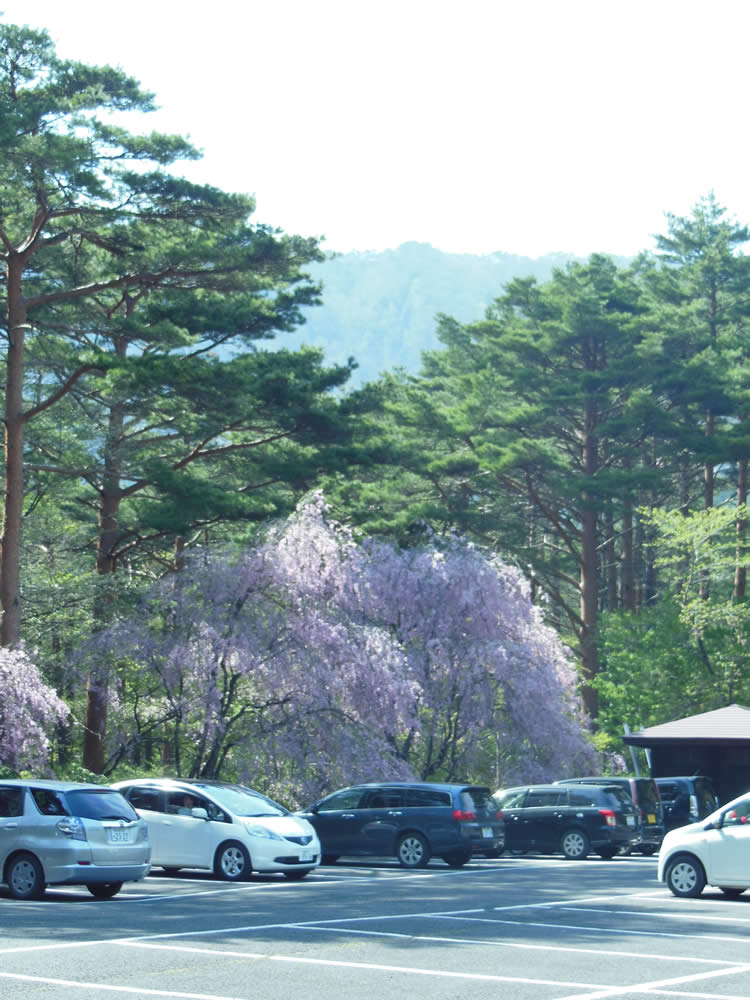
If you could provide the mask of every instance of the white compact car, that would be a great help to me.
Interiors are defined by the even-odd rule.
[[[666,834],[660,849],[658,863],[658,878],[665,883],[676,896],[687,897],[699,896],[707,884],[718,887],[726,895],[735,896],[750,888],[750,791],[718,809],[700,821],[674,829]]]
[[[235,881],[245,878],[253,871],[260,873],[281,872],[290,880],[300,880],[321,863],[321,851],[318,836],[311,825],[260,793],[241,785],[208,780],[190,780],[160,778],[125,780],[114,784],[148,825],[152,851],[151,865],[172,874],[183,868],[212,870],[218,878]]]

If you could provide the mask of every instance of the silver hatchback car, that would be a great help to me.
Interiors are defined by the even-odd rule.
[[[14,898],[23,900],[40,899],[48,885],[84,885],[95,898],[104,899],[114,896],[125,882],[142,880],[150,871],[151,849],[147,825],[119,792],[105,786],[48,780],[0,779],[0,878]]]

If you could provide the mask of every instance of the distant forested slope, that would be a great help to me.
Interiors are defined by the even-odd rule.
[[[574,259],[572,254],[554,253],[536,259],[505,253],[482,255],[444,253],[427,244],[411,242],[387,251],[350,252],[309,267],[314,279],[323,283],[323,306],[305,309],[306,323],[293,334],[280,336],[278,346],[296,347],[303,343],[322,348],[330,361],[342,362],[352,355],[360,365],[354,380],[359,383],[377,378],[384,371],[398,367],[417,372],[423,350],[437,346],[435,316],[443,312],[463,322],[481,318],[487,305],[502,293],[503,287],[512,278],[532,275],[545,282],[555,269]]]

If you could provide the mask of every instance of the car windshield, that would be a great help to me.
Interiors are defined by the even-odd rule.
[[[79,789],[67,791],[64,796],[70,814],[83,818],[99,820],[124,820],[130,822],[137,820],[138,816],[132,807],[118,791],[104,789]]]
[[[230,812],[237,816],[246,817],[268,817],[288,815],[288,810],[257,792],[237,785],[222,785],[207,783],[196,783],[195,787],[203,789]]]

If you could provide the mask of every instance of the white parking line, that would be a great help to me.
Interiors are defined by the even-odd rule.
[[[658,980],[622,987],[607,987],[596,993],[579,994],[558,998],[558,1000],[603,1000],[610,997],[625,996],[629,994],[656,993],[665,993],[665,987],[676,986],[722,976],[743,974],[750,970],[750,965],[742,964],[734,967],[721,970],[715,970],[672,979]],[[705,993],[699,995],[705,997]]]

